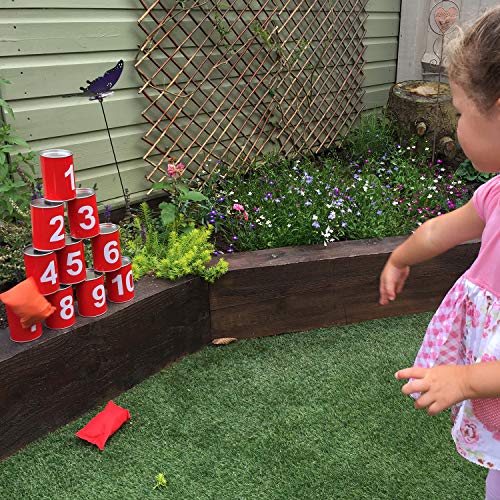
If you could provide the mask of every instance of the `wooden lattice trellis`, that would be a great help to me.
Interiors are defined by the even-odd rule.
[[[147,37],[137,57],[136,68],[144,83],[140,90],[149,101],[142,115],[151,126],[143,139],[150,146],[144,158],[153,167],[147,179],[154,183],[165,178],[167,166],[171,158],[186,164],[186,180],[202,184],[216,171],[220,163],[231,169],[245,168],[264,151],[275,150],[287,155],[305,151],[318,152],[333,145],[340,133],[348,129],[362,109],[363,45],[366,0],[258,0],[194,1],[140,0],[146,11],[138,22]]]

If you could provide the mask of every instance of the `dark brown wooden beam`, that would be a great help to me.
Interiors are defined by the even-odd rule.
[[[372,319],[434,310],[457,278],[471,265],[479,249],[479,242],[473,242],[462,245],[426,263],[413,267],[405,289],[396,301],[386,306],[378,305],[378,283],[380,272],[390,254],[405,238],[386,238],[388,239],[338,242],[329,245],[282,248],[237,254],[226,257],[230,266],[230,272],[210,287],[210,299],[212,338],[229,337],[241,338],[263,336],[349,323]]]

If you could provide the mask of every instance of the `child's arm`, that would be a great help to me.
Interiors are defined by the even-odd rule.
[[[464,206],[447,214],[428,220],[423,224],[402,244],[394,250],[386,264],[380,278],[380,304],[384,305],[396,298],[396,294],[400,292],[409,273],[409,267],[413,265],[430,259],[461,243],[480,237],[484,228],[484,221],[478,216],[472,200]]]
[[[413,378],[413,380],[404,385],[402,389],[403,394],[424,393],[415,401],[415,408],[420,409],[427,408],[428,414],[433,415],[461,401],[471,399],[496,398],[500,397],[500,361],[482,362],[469,365],[440,365],[428,369],[419,367],[415,367],[399,370],[396,374],[396,378],[401,379]]]

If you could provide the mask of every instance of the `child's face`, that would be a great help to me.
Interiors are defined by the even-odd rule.
[[[476,106],[474,102],[469,98],[461,87],[453,82],[450,82],[453,95],[453,104],[460,116],[457,129],[457,136],[464,152],[471,161],[476,169],[481,172],[500,172],[500,98],[496,103],[490,113],[482,113]]]

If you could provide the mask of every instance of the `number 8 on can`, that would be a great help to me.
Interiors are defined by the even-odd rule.
[[[58,291],[50,295],[46,296],[47,300],[55,307],[54,313],[46,319],[46,327],[53,329],[63,329],[72,326],[75,322],[75,316],[73,292],[72,287],[68,285],[61,285]]]
[[[117,270],[122,266],[121,260],[120,243],[119,233],[117,225],[109,223],[102,223],[100,226],[100,231],[99,235],[92,239],[92,251],[94,266],[94,270],[101,272],[109,272]]]

